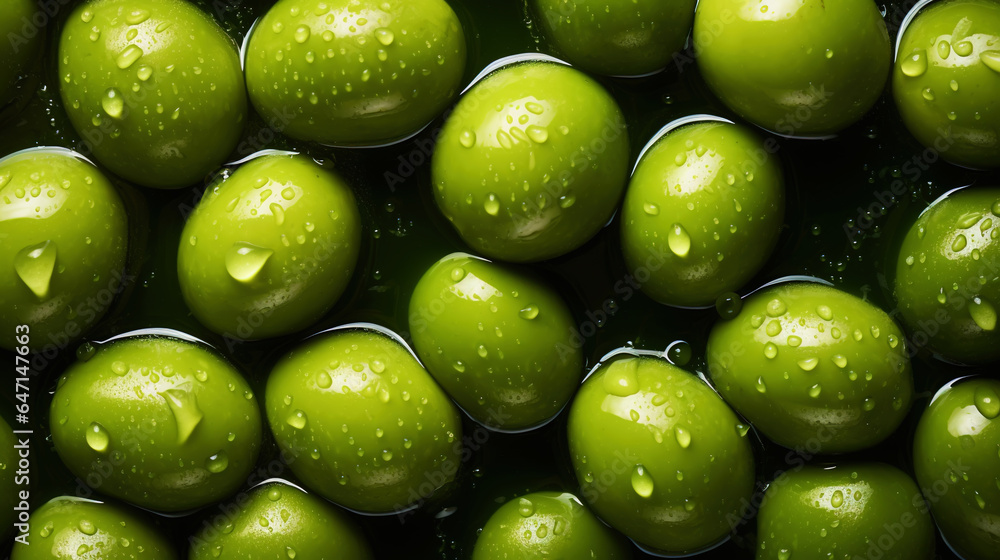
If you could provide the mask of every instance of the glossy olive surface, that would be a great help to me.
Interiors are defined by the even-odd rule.
[[[278,482],[271,482],[256,487],[239,497],[226,511],[233,512],[227,523],[220,528],[207,526],[191,538],[189,560],[230,559],[313,559],[328,558],[335,553],[340,558],[355,560],[370,560],[374,557],[357,527],[344,513],[322,499],[311,495],[291,485]]]
[[[279,0],[257,24],[248,46],[246,65],[247,86],[254,105],[275,127],[291,137],[338,145],[369,145],[387,143],[413,134],[440,114],[457,93],[466,63],[466,41],[458,18],[445,0],[335,0],[327,3],[314,0]]]
[[[31,351],[63,347],[79,338],[100,320],[129,282],[124,272],[128,239],[128,222],[123,203],[116,190],[98,169],[75,153],[59,148],[45,148],[18,152],[0,161],[0,263],[6,272],[0,275],[0,329],[11,335],[0,337],[0,346],[13,350],[17,325],[27,325],[27,333],[19,329],[17,334],[27,334]]]
[[[336,175],[301,155],[264,155],[244,164],[203,198],[188,221],[181,236],[177,264],[181,290],[189,307],[199,320],[214,331],[231,339],[254,340],[287,334],[305,328],[326,313],[344,293],[357,264],[361,240],[361,219],[352,190]]]
[[[534,427],[552,418],[563,408],[577,388],[583,373],[582,349],[570,336],[576,324],[563,298],[551,288],[526,273],[462,253],[454,253],[443,258],[430,267],[417,285],[410,300],[410,332],[416,351],[428,370],[462,409],[479,422],[497,430],[516,431]]]
[[[672,130],[654,144],[642,157],[631,179],[622,208],[622,246],[626,264],[646,295],[662,303],[687,307],[712,305],[721,294],[738,290],[761,268],[773,249],[784,222],[784,182],[779,160],[762,149],[762,140],[742,126],[720,122],[701,122]]]
[[[31,518],[31,529],[27,536],[28,544],[15,543],[11,560],[55,560],[93,558],[105,560],[174,560],[180,557],[161,529],[136,510],[121,506],[68,496],[60,496],[49,501],[34,511]]]
[[[917,481],[927,496],[936,522],[948,544],[966,560],[987,560],[996,557],[1000,540],[1000,449],[1000,382],[994,378],[970,377],[951,382],[938,392],[922,415],[914,436],[913,459]]]
[[[997,309],[1000,299],[1000,188],[972,187],[951,192],[936,201],[920,215],[905,236],[895,264],[895,295],[902,319],[910,331],[914,343],[931,349],[950,361],[966,363],[987,363],[1000,357],[1000,332],[997,328]]]
[[[891,67],[890,39],[878,5],[870,0],[783,0],[764,2],[757,0],[703,0],[698,4],[694,25],[694,37],[699,38],[697,62],[708,85],[723,102],[740,115],[760,127],[786,136],[821,137],[837,133],[860,119],[881,95]]]
[[[548,259],[573,251],[594,236],[613,216],[626,182],[629,145],[622,113],[613,98],[597,82],[577,70],[557,63],[532,61],[504,66],[473,86],[460,100],[446,122],[434,150],[432,168],[435,199],[440,210],[470,247],[485,256],[507,261],[528,262]]]
[[[749,500],[754,487],[754,463],[747,435],[749,427],[740,423],[736,415],[711,388],[700,379],[662,359],[626,355],[596,369],[584,383],[571,406],[567,431],[572,462],[586,502],[604,521],[645,547],[671,554],[696,552],[728,538],[744,500]]]
[[[92,0],[77,7],[63,26],[59,50],[60,94],[74,128],[101,163],[130,182],[154,188],[179,188],[199,183],[220,165],[236,146],[245,124],[247,104],[245,86],[236,44],[207,13],[186,0]]]
[[[783,473],[770,483],[757,516],[758,546],[756,556],[757,560],[782,559],[827,560],[831,558],[880,558],[886,560],[930,560],[935,558],[934,526],[927,506],[916,484],[907,474],[891,466],[879,463],[848,463],[832,467],[808,466]]]
[[[1000,5],[990,0],[947,0],[934,2],[920,9],[915,18],[906,29],[898,47],[892,80],[893,94],[902,119],[912,134],[925,146],[939,153],[941,157],[956,164],[978,168],[1000,168],[1000,35]]]
[[[456,477],[460,464],[462,432],[459,412],[430,376],[402,344],[384,334],[370,330],[352,329],[324,333],[312,338],[283,358],[269,375],[266,393],[266,412],[272,432],[285,454],[294,458],[289,467],[307,487],[322,496],[352,510],[373,513],[399,512],[418,505]]]
[[[886,313],[868,302],[834,288],[818,283],[795,282],[780,284],[755,292],[744,301],[741,312],[732,320],[718,322],[710,334],[707,351],[708,366],[713,383],[725,399],[770,439],[787,447],[827,453],[842,453],[868,448],[887,438],[901,423],[913,401],[913,380],[903,332]]]
[[[569,493],[549,492],[536,492],[508,501],[496,510],[484,527],[476,542],[472,560],[490,560],[511,559],[538,560],[552,558],[596,558],[608,560],[618,560],[631,558],[630,544],[594,516],[575,495]]]
[[[174,338],[135,336],[81,351],[81,359],[61,377],[52,400],[49,417],[54,448],[68,468],[86,485],[103,494],[110,495],[154,511],[181,512],[218,501],[232,494],[244,483],[257,458],[261,443],[261,418],[255,394],[237,370],[206,347]]]

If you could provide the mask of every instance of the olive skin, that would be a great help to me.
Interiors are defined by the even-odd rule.
[[[228,521],[221,529],[208,525],[191,538],[189,560],[213,560],[217,559],[264,560],[284,558],[317,559],[332,557],[356,560],[370,560],[374,557],[356,525],[343,513],[325,501],[302,491],[291,485],[274,482],[255,487],[226,509]]]
[[[989,378],[975,377],[956,380],[939,391],[921,417],[914,438],[914,467],[917,481],[926,495],[936,522],[948,544],[966,560],[986,560],[995,558],[1000,544],[1000,535],[996,528],[1000,523],[1000,486],[997,482],[998,470],[997,465],[1000,443],[1000,381]]]
[[[81,558],[99,558],[103,560],[177,560],[179,556],[165,536],[163,528],[153,524],[138,512],[121,506],[73,497],[61,496],[51,500],[32,512],[30,530],[27,536],[28,544],[15,542],[10,560],[65,560]]]
[[[933,523],[919,489],[908,475],[892,466],[876,463],[861,463],[822,468],[810,466],[781,473],[768,487],[757,516],[758,537],[757,560],[781,559],[824,560],[831,558],[880,558],[884,560],[930,560],[934,558],[935,538]]]
[[[65,346],[78,339],[105,315],[116,295],[126,287],[123,272],[127,254],[128,226],[125,208],[116,190],[97,169],[74,152],[58,148],[42,148],[22,151],[0,160],[0,240],[0,264],[6,272],[0,276],[0,329],[11,334],[0,337],[0,346],[12,351],[16,343],[14,333],[18,325],[28,325],[29,348],[34,352]]]
[[[893,94],[903,122],[921,144],[938,152],[944,160],[963,166],[978,168],[1000,168],[1000,45],[1000,6],[995,2],[983,0],[951,0],[935,2],[922,8],[902,35],[892,75]]]
[[[632,557],[629,544],[618,534],[603,524],[573,494],[554,492],[536,492],[509,501],[496,510],[483,528],[476,542],[471,560],[521,559],[525,560],[593,558],[604,560],[620,560]]]
[[[101,346],[90,357],[71,366],[59,380],[51,405],[49,418],[55,450],[72,473],[97,491],[154,511],[182,512],[222,500],[242,486],[254,465],[261,445],[261,418],[256,398],[246,381],[230,364],[200,345],[178,339],[162,337],[127,337]]]
[[[572,314],[559,294],[530,276],[464,253],[453,253],[436,262],[418,282],[410,301],[410,333],[416,351],[430,373],[461,408],[477,421],[489,427],[504,431],[525,430],[546,422],[564,407],[578,386],[583,370],[582,348],[575,345],[569,335],[575,328]]]
[[[99,161],[116,174],[133,183],[149,187],[171,189],[198,184],[234,150],[244,127],[247,107],[245,86],[236,44],[209,15],[184,0],[92,0],[79,6],[66,20],[59,45],[60,94],[72,124]]]
[[[46,30],[37,28],[31,20],[40,7],[31,0],[7,0],[0,15],[0,37],[5,38],[0,43],[0,111],[4,110],[16,94],[17,85],[22,75],[36,59],[38,53],[41,49]]]
[[[539,25],[555,50],[576,66],[593,73],[618,76],[634,76],[648,74],[662,69],[670,63],[674,53],[682,49],[691,29],[694,16],[695,0],[650,1],[612,0],[600,3],[586,0],[532,0],[531,4],[536,14]]]
[[[967,363],[987,363],[1000,358],[1000,332],[997,328],[997,307],[1000,303],[1000,280],[996,277],[1000,264],[1000,188],[980,188],[976,187],[952,192],[936,201],[921,214],[905,236],[896,262],[894,287],[901,317],[915,343],[921,343],[952,361]]]
[[[305,156],[271,155],[257,158],[245,164],[203,198],[187,222],[181,237],[177,263],[181,292],[194,315],[211,330],[237,340],[256,340],[291,333],[305,328],[330,310],[346,289],[357,264],[361,241],[361,219],[352,190],[336,175],[324,169]]]
[[[737,290],[762,267],[776,244],[784,219],[784,182],[779,162],[772,156],[757,164],[762,141],[744,127],[720,122],[706,122],[684,126],[669,132],[644,154],[631,178],[622,209],[622,252],[632,276],[649,278],[640,285],[643,293],[662,303],[686,307],[712,305],[721,294]]]
[[[462,27],[455,13],[444,0],[372,0],[320,2],[316,0],[279,0],[259,22],[247,48],[246,79],[252,103],[275,127],[291,137],[335,145],[377,145],[399,140],[416,132],[440,114],[458,91],[466,61],[466,46]]]
[[[505,66],[478,82],[462,97],[444,125],[432,157],[432,179],[437,206],[467,244],[485,257],[517,262],[535,262],[563,255],[584,244],[606,224],[615,211],[625,185],[629,150],[623,115],[612,97],[592,79],[578,71],[558,63],[531,61]]]
[[[709,386],[693,375],[661,359],[635,356],[621,358],[601,366],[585,381],[572,404],[567,429],[571,459],[585,500],[597,516],[641,545],[669,554],[693,553],[717,543],[728,536],[744,500],[749,500],[754,489],[754,467],[751,447],[745,436],[749,427],[740,424],[736,415]]]
[[[698,4],[694,24],[694,37],[701,38],[697,61],[707,84],[724,103],[744,118],[765,129],[788,136],[805,137],[823,137],[839,132],[860,119],[881,95],[891,67],[890,39],[878,6],[869,0],[843,0],[836,2],[817,0],[763,4],[757,0],[704,0]]]
[[[354,329],[324,333],[312,338],[283,358],[275,367],[268,380],[265,399],[268,421],[282,452],[295,458],[289,467],[307,487],[322,496],[349,509],[367,513],[399,512],[417,506],[454,478],[460,464],[462,449],[461,421],[457,409],[407,349],[383,333]]]
[[[913,400],[913,378],[902,332],[886,313],[867,302],[824,284],[795,282],[776,285],[754,293],[743,302],[742,310],[733,320],[718,322],[711,331],[706,352],[711,380],[724,399],[770,439],[785,447],[809,449],[810,453],[844,453],[869,448],[889,436],[904,418]]]

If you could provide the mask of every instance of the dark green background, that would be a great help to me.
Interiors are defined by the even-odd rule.
[[[431,196],[428,146],[442,123],[438,120],[416,138],[392,147],[367,150],[332,149],[289,141],[279,135],[260,147],[302,150],[342,174],[355,189],[366,224],[360,267],[340,303],[320,322],[298,335],[228,348],[222,338],[206,330],[187,313],[175,276],[176,249],[185,218],[204,190],[204,184],[175,191],[147,190],[116,181],[129,206],[131,227],[129,272],[137,276],[88,338],[96,341],[139,328],[162,327],[185,331],[217,347],[243,370],[260,396],[272,364],[307,334],[348,322],[365,321],[381,324],[406,336],[408,299],[424,269],[446,253],[466,248],[435,207]],[[998,185],[998,174],[968,171],[938,161],[916,177],[904,165],[923,151],[904,128],[887,92],[864,120],[831,141],[777,140],[788,186],[787,222],[775,253],[761,272],[740,291],[745,293],[770,280],[795,273],[820,277],[889,311],[894,308],[887,278],[901,238],[920,210],[946,190],[971,184]],[[463,468],[454,491],[427,510],[405,517],[356,517],[380,558],[469,558],[477,532],[499,502],[529,491],[576,489],[565,443],[565,412],[551,424],[530,434],[491,434]],[[659,305],[639,294],[623,299],[612,287],[626,276],[618,245],[619,225],[617,219],[580,250],[534,267],[566,296],[580,324],[593,319],[586,314],[613,298],[616,310],[585,343],[588,369],[606,352],[627,345],[661,351],[677,339],[691,343],[694,357],[687,367],[701,371],[707,332],[718,317],[714,310],[678,310]],[[641,79],[600,79],[620,103],[628,121],[633,159],[652,134],[672,119],[699,112],[734,117],[709,92],[693,62]],[[66,3],[48,29],[46,53],[23,83],[22,110],[8,106],[0,123],[0,157],[23,148],[41,145],[80,146],[60,104],[55,77],[55,55],[59,26],[76,2]],[[466,83],[486,64],[504,55],[548,49],[533,29],[522,0],[450,0],[463,22],[470,47]],[[33,500],[36,506],[57,495],[78,493],[76,484],[46,439],[48,403],[57,377],[73,357],[74,343],[33,378],[33,415],[36,426]],[[995,370],[950,366],[922,353],[913,361],[918,399],[906,422],[884,445],[840,460],[881,460],[910,471],[910,449],[915,423],[934,390],[955,377]],[[273,2],[258,0],[227,2],[203,0],[197,2],[217,16],[237,42]],[[758,447],[760,485],[801,460],[767,442]],[[754,522],[745,524],[733,540],[702,558],[753,558]],[[214,506],[184,517],[158,519],[184,551],[187,537],[205,517],[219,513]],[[912,1],[884,3],[892,37]],[[273,138],[256,114],[245,132],[248,141]],[[407,171],[406,159],[422,161],[404,181],[390,188],[385,172]],[[13,382],[4,382],[0,390],[7,402],[1,413],[11,421]],[[906,194],[893,198],[888,192],[896,179],[905,182]],[[269,439],[261,458],[262,467],[274,458],[275,446]],[[437,520],[433,514],[445,507],[458,508],[453,515]],[[953,558],[939,538],[938,555]],[[237,152],[229,160],[238,160],[257,149]],[[13,355],[5,352],[2,360],[13,368]],[[477,428],[466,420],[466,436]],[[852,228],[863,219],[869,228]],[[827,459],[805,457],[815,464]]]

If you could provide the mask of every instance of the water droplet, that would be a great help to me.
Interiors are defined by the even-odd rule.
[[[527,306],[523,308],[519,311],[519,316],[523,319],[530,320],[534,320],[538,316],[539,312],[538,306],[532,304]]]
[[[378,42],[384,46],[390,46],[394,41],[394,33],[390,29],[384,28],[379,28],[375,30],[374,34]]]
[[[822,388],[820,384],[814,384],[809,388],[808,393],[810,397],[814,398],[818,398],[821,394]]]
[[[864,399],[862,408],[866,411],[872,411],[875,407],[875,400],[869,397]]]
[[[901,65],[901,70],[904,75],[913,78],[923,75],[927,69],[926,51],[921,50],[906,57],[906,58]]]
[[[756,382],[756,389],[759,393],[763,393],[762,394],[766,392],[766,385],[762,377],[763,376],[759,376]]]
[[[216,474],[223,472],[228,468],[228,454],[224,451],[221,451],[209,457],[204,465],[209,472]]]
[[[116,65],[121,69],[127,69],[140,58],[144,54],[141,48],[133,44],[130,44],[121,51],[116,58]]]
[[[636,360],[630,360],[628,361],[619,363],[605,374],[603,381],[603,387],[606,392],[612,395],[620,397],[626,397],[634,394],[638,391],[637,366]]]
[[[949,42],[942,40],[937,44],[936,48],[938,57],[942,59],[946,59],[950,56],[951,52],[951,46]]]
[[[798,365],[800,369],[807,372],[811,371],[815,369],[819,362],[818,358],[814,357],[810,357],[798,361]]]
[[[680,426],[675,426],[675,436],[678,443],[682,448],[688,448],[691,442],[691,436],[689,432]]]
[[[488,193],[486,200],[484,203],[484,209],[489,215],[494,216],[498,215],[500,206],[498,198],[496,194],[491,192],[492,193]]]
[[[768,316],[775,317],[779,317],[785,314],[787,310],[785,303],[781,299],[775,298],[767,302],[766,308],[766,312]]]
[[[970,315],[975,323],[984,331],[992,331],[996,328],[997,318],[997,314],[995,308],[989,301],[978,297],[973,297],[972,301],[968,306]]]
[[[840,489],[833,492],[831,498],[830,503],[833,508],[838,508],[843,505],[844,499],[843,493]]]
[[[150,17],[150,13],[146,10],[142,9],[134,9],[129,12],[126,17],[126,22],[130,25],[137,25],[144,22]]]
[[[644,498],[649,498],[652,494],[654,490],[654,481],[642,464],[636,464],[631,475],[631,485],[636,494]]]
[[[286,556],[290,559],[294,560],[296,557],[296,552],[292,547],[288,546],[287,548],[286,546]]]
[[[527,127],[526,132],[529,138],[534,142],[540,144],[547,142],[549,137],[548,130],[543,127],[535,125],[531,125]]]
[[[14,265],[15,271],[21,280],[38,299],[43,300],[48,297],[52,277],[57,256],[56,244],[49,239],[40,243],[28,246],[21,249],[14,258]]]
[[[462,146],[466,148],[471,148],[475,145],[476,141],[476,135],[474,131],[469,130],[465,130],[460,133],[459,137],[459,141]]]
[[[766,358],[770,359],[774,359],[778,354],[778,348],[773,342],[769,342],[764,345],[764,354]]]
[[[203,414],[198,405],[195,393],[191,391],[190,383],[184,384],[159,393],[166,401],[175,419],[177,430],[177,441],[179,445],[185,443],[203,418]]]
[[[1000,73],[1000,51],[985,51],[980,54],[980,59],[985,66],[994,71]]]
[[[983,385],[975,390],[974,397],[975,404],[978,410],[984,417],[992,420],[1000,416],[1000,397],[995,390],[991,387]]]
[[[100,423],[92,422],[89,426],[85,434],[85,440],[90,448],[100,453],[105,453],[109,446],[110,440],[110,436],[108,432]]]
[[[651,216],[655,216],[659,214],[660,210],[658,206],[652,203],[646,202],[644,205],[644,212]]]
[[[972,53],[973,49],[973,44],[969,41],[959,41],[953,45],[953,51],[960,56],[964,57],[968,56]]]
[[[531,500],[526,498],[520,498],[518,502],[518,512],[521,516],[526,518],[532,516],[535,511],[535,507]]]
[[[780,321],[776,320],[771,320],[767,325],[765,331],[767,335],[773,337],[778,335],[782,332],[782,327]]]
[[[97,528],[91,521],[87,520],[80,520],[78,524],[79,529],[83,534],[88,535],[93,535],[97,532]]]
[[[273,254],[272,250],[244,242],[236,242],[227,253],[225,265],[228,272],[232,278],[242,283],[249,283],[255,279]]]
[[[683,258],[688,256],[691,246],[691,238],[687,232],[681,224],[675,222],[668,233],[668,248],[677,256]]]
[[[310,28],[306,25],[300,25],[295,31],[293,36],[295,41],[300,44],[305,43],[309,38],[311,34]]]
[[[304,429],[307,423],[307,418],[305,413],[301,410],[295,410],[292,414],[287,417],[286,423],[292,427],[299,430]]]
[[[952,250],[958,252],[963,250],[967,245],[967,239],[965,235],[959,234],[954,240],[951,246]]]
[[[719,295],[716,301],[716,309],[721,318],[730,319],[736,317],[742,309],[742,300],[738,294],[730,292]]]
[[[325,371],[323,371],[318,374],[317,379],[317,386],[323,389],[329,389],[332,385],[332,377]]]

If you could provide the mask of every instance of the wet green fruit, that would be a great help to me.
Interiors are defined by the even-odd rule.
[[[1000,5],[991,0],[950,0],[935,2],[922,8],[906,29],[899,44],[893,74],[893,92],[897,107],[906,126],[919,142],[946,160],[960,165],[981,168],[1000,167],[1000,39]]]
[[[911,332],[911,339],[918,348],[926,346],[953,361],[968,363],[986,363],[1000,358],[1000,331],[997,327],[997,307],[1000,301],[1000,188],[967,188],[944,195],[922,213],[904,238],[896,264],[895,293],[902,319]]]
[[[389,142],[411,135],[439,115],[457,92],[465,68],[466,46],[461,23],[444,0],[393,0],[386,2],[367,0],[320,2],[316,0],[281,0],[258,22],[249,43],[246,68],[247,84],[253,104],[275,129],[295,138],[339,145],[369,145]]]
[[[914,467],[918,483],[927,497],[938,526],[949,545],[966,560],[987,560],[995,558],[1000,544],[1000,471],[997,466],[1000,449],[1000,380],[986,378],[964,378],[945,386],[932,400],[919,422],[914,439]]]
[[[504,66],[472,87],[460,100],[441,132],[433,156],[432,173],[437,205],[469,246],[482,255],[508,261],[526,262],[544,260],[568,253],[585,243],[607,223],[617,207],[625,183],[629,150],[624,118],[613,98],[597,83],[580,72],[560,64],[534,61]]]
[[[833,134],[856,122],[871,108],[882,92],[890,71],[891,59],[890,41],[884,21],[877,5],[870,0],[810,0],[764,3],[757,0],[703,0],[698,5],[693,27],[698,64],[708,85],[726,105],[754,124],[783,135],[813,137]]]
[[[530,276],[463,253],[453,253],[436,262],[419,281],[410,300],[410,332],[416,351],[428,370],[462,409],[479,422],[498,430],[513,431],[528,429],[547,421],[562,409],[578,386],[583,366],[582,348],[574,340],[575,322],[564,301],[556,292]]]
[[[555,50],[576,66],[591,72],[619,76],[631,76],[649,74],[667,66],[675,52],[683,48],[692,26],[695,0],[675,0],[639,3],[627,0],[612,0],[601,3],[590,2],[586,0],[532,0],[538,23]]]
[[[56,148],[24,150],[0,161],[0,264],[8,272],[0,276],[0,330],[8,334],[0,337],[0,346],[11,350],[17,342],[14,336],[16,325],[28,325],[29,348],[35,352],[64,347],[80,337],[102,318],[117,295],[124,290],[129,279],[123,276],[128,234],[127,219],[121,199],[107,179],[92,165],[73,152]]]
[[[295,458],[289,467],[305,485],[322,496],[352,510],[373,513],[399,512],[418,505],[454,478],[460,464],[462,450],[460,418],[457,409],[405,347],[382,333],[364,330],[344,330],[315,336],[280,361],[269,376],[266,393],[267,416],[272,432],[285,454]]]
[[[934,557],[935,537],[933,523],[917,486],[909,476],[894,467],[877,463],[861,463],[822,468],[811,466],[783,473],[770,483],[758,513],[757,526],[758,540],[756,559],[827,560],[831,558],[879,558],[885,560],[930,560]]]
[[[163,528],[153,524],[136,511],[120,506],[73,497],[63,496],[52,499],[32,513],[28,544],[14,543],[11,560],[55,560],[85,558],[99,558],[103,560],[173,560],[179,557],[165,537]]]
[[[814,453],[844,453],[872,447],[893,432],[905,416],[913,399],[913,381],[903,333],[889,317],[874,305],[836,289],[819,283],[786,283],[756,291],[743,302],[741,313],[732,320],[719,322],[710,333],[707,351],[708,368],[714,385],[728,402],[766,436],[784,446]]]
[[[177,263],[181,292],[195,316],[211,329],[232,339],[247,340],[274,337],[303,329],[328,312],[346,289],[357,263],[361,239],[361,220],[353,193],[341,179],[304,156],[274,155],[260,157],[242,165],[235,173],[205,196],[187,223],[181,237]]]
[[[91,488],[155,511],[180,512],[215,502],[233,493],[244,483],[257,457],[261,442],[261,420],[257,402],[247,383],[232,366],[201,345],[173,338],[151,337],[129,337],[103,345],[91,355],[81,352],[84,360],[76,363],[61,377],[52,401],[49,418],[55,450],[69,469]]]
[[[642,157],[631,179],[622,210],[622,247],[627,266],[644,293],[661,303],[688,307],[714,304],[721,294],[737,290],[761,268],[773,249],[784,220],[784,183],[779,161],[762,149],[762,141],[744,127],[720,122],[702,122],[673,130],[653,145]]]
[[[572,405],[568,425],[569,449],[585,502],[606,522],[645,547],[673,554],[695,552],[717,543],[728,536],[744,500],[749,500],[754,488],[754,468],[751,448],[746,436],[749,427],[744,425],[715,392],[697,377],[658,358],[626,356],[599,367],[584,383]]]
[[[619,560],[631,558],[630,545],[616,533],[598,520],[572,493],[539,492],[525,495],[509,501],[496,510],[483,528],[476,542],[471,560],[496,560],[505,559],[540,560],[549,558]]]
[[[3,111],[15,95],[18,84],[24,73],[35,60],[42,45],[45,34],[44,28],[39,28],[33,21],[33,17],[39,10],[39,5],[31,0],[9,0],[4,3],[4,8],[0,15],[0,35],[3,39],[0,43],[0,111]]]
[[[246,113],[246,93],[236,43],[207,14],[184,0],[91,0],[78,7],[65,23],[59,47],[59,81],[61,97],[72,124],[99,161],[125,180],[155,188],[178,188],[199,183],[232,152],[242,132]]]
[[[267,559],[312,559],[329,558],[334,554],[339,558],[355,560],[370,560],[374,557],[359,530],[347,516],[324,500],[306,493],[291,485],[274,482],[253,488],[236,503],[223,510],[231,513],[222,528],[206,524],[202,530],[191,538],[190,560]]]

